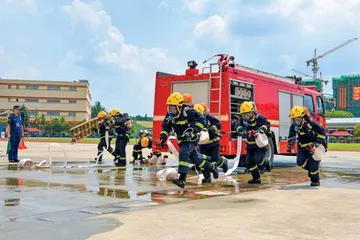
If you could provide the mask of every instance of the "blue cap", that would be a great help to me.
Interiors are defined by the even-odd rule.
[[[20,106],[19,105],[15,105],[14,107],[13,105],[13,109],[16,109],[20,110]]]

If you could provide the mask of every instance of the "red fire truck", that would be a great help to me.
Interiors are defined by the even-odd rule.
[[[188,93],[193,95],[194,104],[204,102],[208,104],[211,114],[221,120],[223,134],[220,143],[220,154],[228,158],[234,158],[237,152],[237,137],[231,123],[234,115],[239,115],[239,108],[242,102],[247,101],[254,101],[257,111],[263,115],[270,121],[271,125],[272,137],[270,138],[266,158],[273,164],[274,154],[278,154],[283,155],[287,154],[287,139],[289,130],[291,123],[289,116],[290,111],[293,106],[306,106],[312,119],[318,122],[324,127],[326,127],[326,121],[324,103],[321,93],[317,91],[315,86],[300,86],[301,79],[295,76],[287,77],[280,76],[234,63],[234,57],[229,57],[225,54],[216,54],[219,58],[218,63],[210,63],[208,66],[204,66],[200,72],[195,61],[188,61],[188,68],[183,75],[177,75],[161,72],[156,73],[154,106],[153,129],[153,152],[158,155],[169,150],[166,146],[162,150],[159,140],[162,122],[167,112],[166,99],[173,92]],[[244,161],[246,154],[246,140],[242,142],[241,158],[239,166],[244,166]]]

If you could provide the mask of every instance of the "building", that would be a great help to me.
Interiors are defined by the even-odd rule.
[[[343,75],[338,78],[333,78],[332,81],[333,95],[336,100],[337,110],[342,110],[350,112],[356,117],[360,117],[360,74],[355,74],[353,75]]]
[[[85,119],[88,120],[91,116],[91,96],[88,80],[71,81],[49,81],[27,80],[4,79],[0,79],[0,112],[10,109],[15,105],[25,105],[32,120],[37,113],[39,115],[44,114],[48,120],[57,117],[64,116],[67,121],[80,121]]]
[[[360,124],[360,118],[332,118],[326,120],[327,128],[329,133],[335,132],[339,127],[346,127],[349,133],[354,134],[354,127],[358,124]]]

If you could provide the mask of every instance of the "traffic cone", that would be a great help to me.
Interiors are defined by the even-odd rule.
[[[6,151],[6,155],[8,155],[9,151],[10,153],[11,147],[10,140],[8,140],[7,148]]]
[[[25,143],[23,139],[24,138],[22,138],[19,145],[18,149],[21,150],[26,150],[27,148],[25,145]]]

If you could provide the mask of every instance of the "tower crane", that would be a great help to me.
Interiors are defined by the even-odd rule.
[[[349,44],[359,39],[357,38],[353,38],[349,40],[326,52],[318,56],[317,55],[317,49],[314,50],[314,57],[306,62],[307,66],[309,66],[311,62],[312,65],[313,79],[317,79],[317,73],[320,68],[319,69],[318,63],[318,59],[322,58],[327,55]]]

